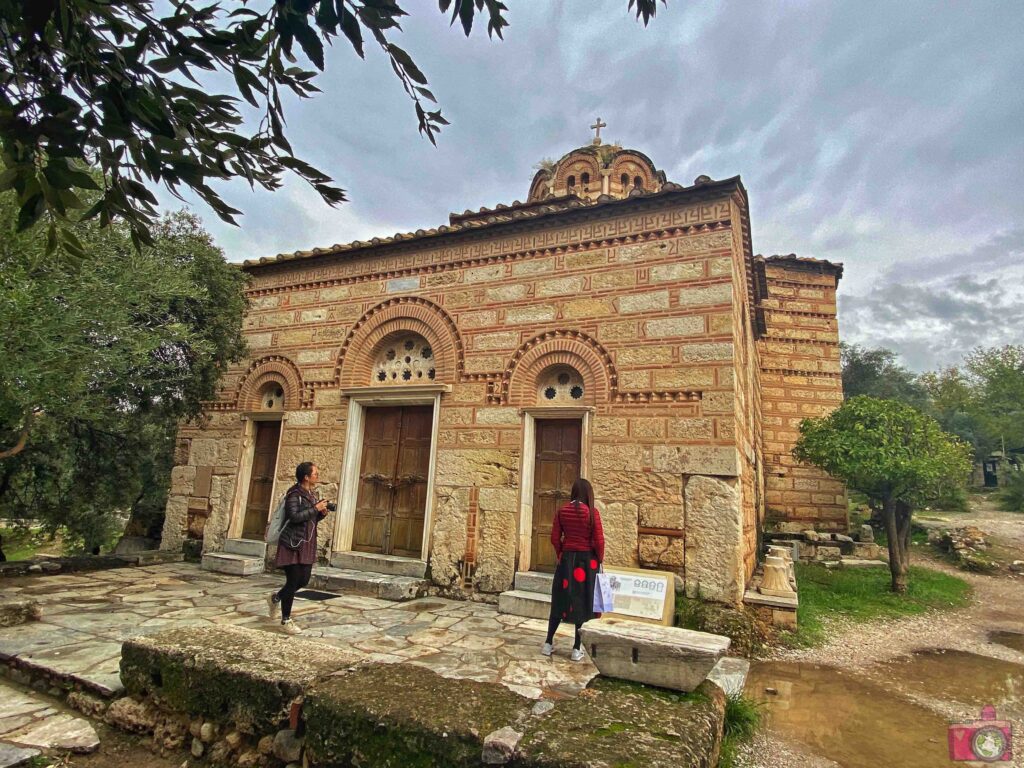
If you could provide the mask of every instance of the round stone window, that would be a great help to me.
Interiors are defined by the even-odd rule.
[[[372,383],[382,385],[422,384],[433,381],[436,377],[435,364],[431,347],[425,339],[414,334],[395,337],[384,343],[378,351],[373,366]]]
[[[566,366],[557,366],[547,370],[541,375],[538,387],[538,404],[578,404],[582,401],[584,394],[584,383],[581,375],[575,370]]]

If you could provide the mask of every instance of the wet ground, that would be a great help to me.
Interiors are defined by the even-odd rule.
[[[747,685],[747,694],[764,704],[768,728],[786,738],[796,740],[816,754],[847,768],[870,768],[883,765],[898,765],[905,768],[931,768],[948,764],[947,733],[949,722],[975,719],[984,705],[995,706],[999,718],[1024,724],[1024,665],[974,654],[947,650],[925,650],[881,664],[860,673],[819,664],[780,662],[754,663]]]
[[[908,768],[964,765],[948,760],[947,731],[949,723],[977,719],[983,706],[994,705],[998,717],[1013,723],[1018,744],[1012,766],[1024,768],[1024,579],[1005,572],[995,576],[961,572],[925,551],[914,551],[914,563],[952,573],[968,581],[974,589],[971,605],[959,610],[863,623],[836,621],[829,624],[829,640],[817,648],[777,651],[770,660],[753,663],[746,694],[764,703],[767,727],[741,752],[737,768],[875,768],[882,765]],[[990,499],[973,498],[971,513],[947,515],[951,524],[979,526],[999,546],[1013,552],[1013,559],[1024,559],[1024,516],[996,511]]]
[[[820,665],[767,662],[753,666],[747,685],[748,695],[766,704],[767,727],[783,736],[801,742],[814,752],[847,768],[876,768],[880,766],[900,766],[904,768],[933,768],[947,763],[945,737],[947,721],[940,716],[852,673]]]

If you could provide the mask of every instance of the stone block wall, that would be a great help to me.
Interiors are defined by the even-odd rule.
[[[480,230],[408,243],[363,244],[352,253],[251,267],[250,307],[244,322],[252,360],[227,373],[219,400],[210,407],[217,425],[183,427],[181,439],[215,446],[234,458],[216,471],[229,479],[237,469],[245,427],[239,419],[255,381],[276,376],[283,382],[287,412],[278,464],[279,491],[300,460],[317,460],[326,483],[339,483],[349,406],[342,387],[372,385],[367,362],[383,334],[413,331],[436,347],[438,383],[452,386],[441,398],[430,569],[437,584],[458,588],[472,571],[471,587],[488,593],[510,588],[516,568],[523,468],[524,409],[539,406],[535,378],[552,363],[570,364],[583,375],[585,394],[577,405],[591,406],[590,473],[604,518],[609,563],[648,566],[701,574],[691,587],[715,599],[738,600],[751,565],[756,521],[756,408],[753,342],[749,316],[742,236],[736,237],[735,187],[695,201],[675,197],[621,202],[600,215],[584,210],[572,221],[555,217],[511,230]],[[169,502],[167,547],[180,540],[182,491]],[[218,547],[229,521],[211,513],[204,535]],[[334,520],[329,517],[319,539],[326,547]]]
[[[843,266],[792,256],[778,256],[759,260],[768,294],[762,300],[767,332],[759,341],[762,416],[764,427],[765,501],[769,526],[781,531],[817,530],[847,532],[848,518],[845,486],[819,469],[797,463],[791,452],[799,436],[799,424],[804,418],[825,416],[841,404],[843,398],[836,307],[836,290]]]

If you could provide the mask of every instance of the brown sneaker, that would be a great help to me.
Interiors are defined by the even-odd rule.
[[[267,598],[269,617],[273,619],[277,618],[280,614],[280,601],[275,599],[276,597],[276,593],[271,593]]]
[[[302,633],[302,628],[289,618],[282,623],[282,628],[285,633],[292,635],[296,635]]]

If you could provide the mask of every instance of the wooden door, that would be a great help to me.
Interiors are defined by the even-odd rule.
[[[367,408],[365,419],[363,449],[352,543],[352,550],[413,557],[421,557],[433,415],[432,406],[403,406],[397,407]]]
[[[535,438],[536,446],[534,470],[532,527],[531,570],[553,572],[556,564],[556,556],[550,541],[551,531],[555,513],[570,497],[571,487],[580,474],[582,422],[577,419],[559,419],[541,420],[535,421]]]
[[[277,456],[281,427],[281,421],[256,421],[256,426],[254,451],[249,486],[243,523],[242,538],[264,540],[271,507],[273,502],[272,495],[277,463]]]

